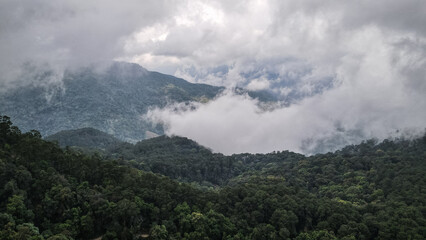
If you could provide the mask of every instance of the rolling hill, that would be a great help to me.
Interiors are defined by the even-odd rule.
[[[418,139],[376,142],[368,141],[358,145],[352,145],[333,153],[319,154],[308,157],[288,152],[276,152],[268,154],[244,154],[227,157],[212,153],[188,139],[161,137],[144,141],[129,148],[139,158],[134,161],[121,158],[113,159],[104,158],[98,154],[86,155],[69,148],[63,150],[56,144],[40,139],[40,134],[35,131],[24,133],[12,125],[9,117],[3,116],[0,121],[0,239],[134,239],[143,236],[153,239],[299,239],[345,239],[425,239],[425,176],[426,136]],[[234,164],[247,168],[216,188],[201,188],[133,167],[136,160],[165,163],[179,174],[189,173],[194,179],[203,174],[202,167],[207,166],[206,170],[213,172],[206,175],[220,179],[221,173],[225,178]],[[178,170],[189,169],[186,173]]]
[[[94,66],[71,71],[65,71],[61,86],[55,88],[50,85],[40,85],[35,84],[14,88],[0,94],[0,113],[10,116],[21,129],[25,131],[36,129],[44,136],[50,135],[62,130],[66,130],[90,127],[101,130],[122,140],[133,142],[163,133],[162,126],[153,126],[145,121],[140,117],[151,107],[161,107],[171,102],[206,101],[215,97],[224,88],[201,84],[193,84],[182,79],[156,72],[151,72],[136,64],[121,62],[115,62],[106,68],[100,71]],[[49,78],[52,73],[48,71],[37,74],[37,78]]]
[[[62,148],[67,146],[84,148],[104,150],[105,149],[112,146],[123,143],[123,142],[111,135],[98,130],[93,128],[81,128],[83,129],[69,130],[64,130],[54,134],[46,137],[45,140],[50,141],[57,141]]]

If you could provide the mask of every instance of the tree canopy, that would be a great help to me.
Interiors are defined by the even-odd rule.
[[[169,139],[164,137],[142,144],[123,147],[108,155],[93,154],[87,155],[69,148],[62,149],[57,144],[43,140],[37,130],[22,134],[5,115],[0,120],[0,239],[93,239],[99,237],[103,239],[260,239],[424,239],[426,235],[425,203],[426,199],[426,137],[412,140],[386,140],[380,143],[369,141],[342,149],[334,153],[321,154],[308,157],[290,152],[276,152],[268,154],[244,154],[229,156],[214,154],[189,140],[181,138]]]

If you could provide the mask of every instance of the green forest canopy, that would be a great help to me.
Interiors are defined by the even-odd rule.
[[[425,207],[426,195],[426,137],[413,140],[384,141],[380,143],[369,141],[333,153],[321,154],[308,157],[290,152],[278,152],[267,154],[244,154],[229,156],[214,154],[186,139],[180,138],[170,139],[163,137],[144,144],[117,147],[105,156],[97,154],[87,155],[69,148],[61,149],[57,144],[42,140],[37,130],[22,134],[5,115],[0,120],[0,233],[0,239],[92,239],[98,237],[105,239],[135,239],[145,237],[152,239],[424,239],[426,235]],[[194,181],[211,187],[205,188],[186,183]]]

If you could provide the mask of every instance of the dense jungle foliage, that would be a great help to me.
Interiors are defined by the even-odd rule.
[[[84,151],[92,152],[96,150],[102,151],[111,147],[122,144],[123,142],[111,135],[96,129],[92,128],[80,128],[82,129],[69,130],[65,130],[46,137],[43,139],[50,141],[56,141],[61,147],[65,147],[70,146],[78,149]]]
[[[215,154],[187,139],[162,137],[143,143],[118,147],[109,157],[96,154],[87,155],[69,148],[61,149],[58,144],[43,140],[37,131],[23,133],[11,123],[9,117],[3,116],[0,121],[0,239],[195,239],[426,239],[426,186],[426,137],[413,140],[386,141],[379,143],[368,141],[356,146],[349,146],[337,152],[306,157],[302,155],[288,152],[276,152],[268,154],[244,154],[229,156]],[[175,179],[211,184],[210,188],[201,187],[178,181],[154,172],[160,172]]]

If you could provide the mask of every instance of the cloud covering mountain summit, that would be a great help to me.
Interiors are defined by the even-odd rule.
[[[245,87],[270,91],[280,97],[286,107],[267,112],[257,109],[256,101],[239,96],[225,95],[206,105],[200,105],[195,111],[171,112],[167,108],[152,111],[169,123],[169,133],[190,136],[201,142],[207,141],[212,128],[218,127],[216,140],[245,152],[253,146],[254,151],[289,148],[304,152],[316,151],[315,142],[327,149],[335,145],[355,142],[372,137],[384,138],[398,131],[423,131],[426,105],[426,14],[426,3],[414,0],[400,1],[316,1],[312,0],[292,1],[197,1],[122,1],[118,2],[92,1],[65,1],[60,4],[53,1],[7,1],[0,2],[0,84],[2,89],[34,80],[22,77],[21,66],[30,64],[39,68],[47,67],[55,71],[48,83],[60,84],[64,69],[84,66],[93,62],[116,60],[135,62],[147,68],[181,77],[190,81],[230,87]],[[180,125],[184,123],[200,127],[196,133]],[[225,113],[219,106],[232,106],[236,108],[223,108],[240,114]],[[247,124],[243,131],[238,124]],[[234,135],[236,140],[224,141]],[[240,123],[248,118],[250,123]],[[212,118],[203,119],[206,114]]]

